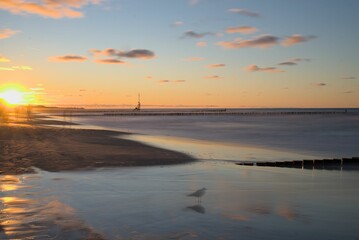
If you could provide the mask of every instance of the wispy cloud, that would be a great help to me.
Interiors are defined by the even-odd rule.
[[[17,14],[21,15],[26,14],[31,14],[38,15],[43,17],[52,18],[78,18],[83,17],[84,14],[79,9],[89,4],[98,4],[103,0],[35,0],[0,0],[0,9],[7,11],[13,14]]]
[[[183,33],[182,38],[198,38],[196,39],[202,38],[206,36],[215,36],[216,34],[212,32],[207,32],[199,33],[192,31],[185,31],[187,32]]]
[[[224,67],[227,65],[225,64],[212,64],[210,65],[205,66],[208,68],[219,68]]]
[[[19,31],[17,31],[7,28],[3,29],[0,29],[0,39],[3,39],[8,38],[17,33],[19,33]],[[1,0],[0,2],[0,7],[1,5]]]
[[[258,30],[257,28],[250,26],[239,26],[235,27],[228,27],[226,30],[226,32],[230,34],[235,33],[247,34],[251,34],[257,32]]]
[[[0,70],[5,71],[15,71],[19,70],[28,71],[32,70],[32,67],[28,66],[13,66],[9,67],[0,67]]]
[[[207,79],[212,80],[210,79],[214,80],[218,80],[222,78],[221,77],[217,75],[212,75],[210,76],[205,76],[204,79]]]
[[[264,35],[256,37],[248,40],[245,40],[238,38],[233,41],[225,41],[219,42],[216,44],[224,48],[237,49],[251,47],[268,48],[278,44],[279,40],[279,38],[275,36],[271,35]]]
[[[14,69],[10,67],[0,67],[0,71],[14,71]]]
[[[169,83],[171,81],[169,80],[160,80],[157,82],[162,83]]]
[[[83,56],[75,55],[66,55],[62,56],[55,56],[49,57],[49,61],[52,62],[83,62],[87,60],[87,58]]]
[[[10,62],[10,59],[9,59],[5,57],[0,55],[0,62]]]
[[[341,79],[348,80],[353,80],[357,78],[353,76],[343,76],[345,77],[341,77]]]
[[[199,47],[206,47],[207,46],[207,42],[203,41],[199,41],[201,42],[197,42],[196,45]]]
[[[284,71],[275,67],[258,67],[257,65],[253,64],[250,65],[245,68],[246,71],[251,72],[262,72],[277,73],[284,72]]]
[[[316,36],[311,35],[307,36],[303,36],[299,34],[294,34],[294,35],[287,37],[283,40],[282,45],[287,47],[290,46],[305,42],[309,41],[316,38]]]
[[[291,59],[290,59],[286,61],[280,63],[277,65],[286,66],[294,66],[298,64],[300,62],[304,61],[308,62],[311,60],[307,58],[302,59],[304,58],[293,58]]]
[[[90,51],[97,59],[94,60],[95,63],[106,64],[124,64],[127,63],[121,59],[125,58],[131,58],[147,60],[155,57],[155,53],[149,50],[143,49],[135,49],[127,51],[124,51],[111,48],[108,48],[103,50],[91,49]],[[98,58],[106,57],[103,59],[98,59]]]
[[[143,49],[135,49],[128,51],[124,51],[111,48],[108,48],[103,50],[99,50],[93,49],[89,51],[93,54],[95,55],[93,56],[105,56],[109,57],[126,58],[131,58],[146,59],[150,59],[155,57],[155,53],[149,50]]]
[[[172,23],[171,26],[176,27],[183,25],[185,23],[182,21],[176,21]]]
[[[282,62],[277,65],[288,66],[293,66],[297,65],[297,63],[292,61],[284,61],[286,62]]]
[[[34,92],[40,91],[44,91],[45,89],[44,88],[34,87],[29,89],[32,91],[36,91]]]
[[[166,79],[164,80],[160,80],[157,82],[162,83],[184,83],[187,81],[185,80],[170,80]]]
[[[194,61],[200,61],[205,60],[205,58],[199,57],[188,57],[190,58],[186,58],[185,61],[193,62]]]
[[[126,64],[126,62],[116,59],[95,59],[94,61],[95,63],[106,64]]]
[[[235,8],[231,8],[233,9],[228,9],[228,11],[234,13],[246,16],[253,17],[260,17],[260,14],[256,12],[250,11],[245,9]]]
[[[28,66],[12,66],[13,69],[18,70],[32,70],[32,67]]]

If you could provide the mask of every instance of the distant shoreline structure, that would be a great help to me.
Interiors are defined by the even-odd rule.
[[[271,115],[319,115],[348,114],[347,110],[343,112],[344,111],[277,111],[273,112],[269,111],[265,111],[261,112],[257,111],[237,112],[233,111],[227,111],[227,109],[219,109],[217,110],[210,110],[188,111],[168,111],[157,112],[153,111],[129,112],[112,112],[102,114],[105,116],[179,116],[212,115],[230,115],[251,116],[255,116],[262,115],[260,116]]]
[[[40,112],[52,115],[91,116],[165,116],[199,116],[222,115],[245,116],[268,116],[291,115],[333,115],[344,114],[353,115],[359,114],[359,108],[351,109],[344,108],[342,109],[292,109],[242,109],[220,108],[191,108],[183,109],[185,108],[177,109],[142,109],[140,110],[136,108],[134,109],[96,109],[74,108],[38,108],[36,112]]]

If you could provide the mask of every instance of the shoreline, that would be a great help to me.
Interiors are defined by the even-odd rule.
[[[195,158],[183,153],[151,146],[131,140],[123,139],[115,137],[131,133],[103,130],[77,129],[59,128],[55,127],[38,125],[39,124],[45,124],[49,125],[54,124],[54,122],[42,120],[41,123],[27,124],[0,124],[0,175],[15,174],[35,173],[34,167],[51,172],[90,169],[105,167],[144,166],[179,164],[195,161]]]

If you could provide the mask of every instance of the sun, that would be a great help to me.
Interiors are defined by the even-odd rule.
[[[25,103],[24,96],[23,92],[20,91],[16,89],[8,89],[0,93],[0,98],[4,100],[7,104],[12,105],[16,105],[23,104]]]

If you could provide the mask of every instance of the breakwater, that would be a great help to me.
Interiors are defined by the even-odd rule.
[[[302,160],[288,161],[266,162],[242,162],[236,163],[236,165],[249,166],[272,167],[290,168],[309,169],[315,169],[338,170],[359,170],[359,157],[351,157],[353,158],[331,159],[324,159]]]

